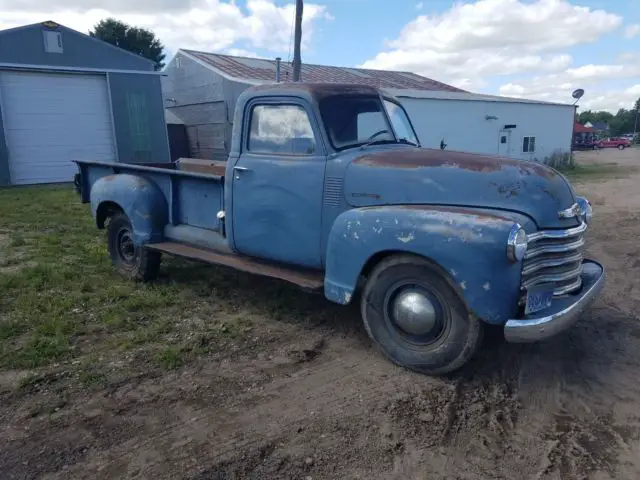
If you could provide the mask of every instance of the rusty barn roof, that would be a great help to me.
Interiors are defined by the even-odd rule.
[[[301,78],[303,82],[322,83],[337,83],[365,85],[380,88],[390,88],[458,92],[466,92],[450,85],[409,72],[403,72],[317,65],[302,63]],[[276,61],[269,59],[241,57],[184,49],[180,51],[217,71],[223,75],[241,81],[246,81],[252,83],[261,83],[275,81]],[[290,62],[281,63],[281,81],[286,82],[291,78],[292,67]]]

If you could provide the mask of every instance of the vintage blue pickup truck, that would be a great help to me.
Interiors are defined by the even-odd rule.
[[[572,325],[599,294],[604,284],[604,268],[597,262],[584,259],[580,249],[593,212],[589,201],[577,196],[565,176],[539,163],[420,147],[410,119],[399,102],[374,88],[350,85],[290,83],[251,87],[240,96],[235,114],[228,162],[186,161],[165,165],[147,165],[77,161],[76,186],[84,202],[89,202],[98,229],[106,228],[109,254],[116,268],[133,279],[150,280],[157,276],[162,253],[182,256],[281,279],[310,290],[323,290],[327,300],[345,305],[358,298],[366,330],[385,355],[395,363],[428,374],[446,374],[464,365],[480,347],[484,324],[502,326],[507,342],[532,342],[550,337]]]

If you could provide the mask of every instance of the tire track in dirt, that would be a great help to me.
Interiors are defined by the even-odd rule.
[[[90,462],[76,469],[80,476],[112,476],[127,475],[136,470],[157,478],[163,477],[163,463],[168,457],[183,473],[190,463],[190,456],[199,450],[208,458],[214,457],[222,461],[233,456],[234,452],[258,450],[301,427],[315,423],[318,418],[324,423],[350,415],[363,416],[396,387],[400,388],[414,375],[401,372],[397,381],[375,382],[382,377],[389,379],[398,370],[374,352],[363,352],[347,340],[335,339],[321,356],[309,363],[299,365],[300,369],[277,376],[258,390],[239,395],[225,408],[217,409],[213,406],[196,408],[179,403],[171,405],[163,415],[165,422],[161,429],[146,434],[143,441],[131,440],[101,454],[93,455]],[[141,452],[154,452],[153,455],[141,455]],[[208,455],[201,450],[209,449]]]
[[[375,350],[359,345],[355,338],[327,338],[321,352],[300,363],[300,346],[284,347],[284,354],[260,365],[270,376],[219,404],[180,401],[172,394],[163,402],[162,388],[150,405],[139,392],[131,391],[128,416],[143,418],[152,415],[156,418],[142,434],[92,454],[65,473],[82,478],[120,478],[139,474],[149,478],[249,478],[289,478],[308,474],[316,478],[433,478],[513,478],[513,472],[521,472],[524,478],[553,478],[557,475],[584,475],[603,470],[613,473],[619,453],[627,448],[624,438],[632,438],[633,432],[619,433],[609,394],[625,395],[624,376],[637,367],[638,358],[619,342],[618,333],[625,328],[630,329],[628,318],[601,305],[570,334],[541,345],[523,346],[503,344],[489,345],[467,369],[447,379],[433,379],[401,370],[384,360]],[[244,372],[251,363],[235,362],[217,374],[230,375],[235,367]],[[612,375],[611,367],[626,358],[625,370]],[[205,375],[215,375],[216,368],[210,368]],[[595,349],[593,336],[600,335]],[[589,447],[606,443],[606,448]]]

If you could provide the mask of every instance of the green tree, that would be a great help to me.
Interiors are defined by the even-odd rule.
[[[578,116],[578,122],[582,124],[589,122],[603,122],[609,125],[611,136],[617,136],[621,134],[634,132],[636,124],[636,116],[640,108],[640,98],[638,98],[631,110],[622,108],[614,115],[606,111],[593,111],[589,110],[581,112]],[[640,119],[637,127],[640,128]]]
[[[107,18],[99,22],[95,25],[93,30],[89,31],[89,35],[116,46],[141,56],[155,62],[155,70],[163,69],[165,56],[164,52],[164,46],[152,31],[142,28],[131,26],[125,23],[112,18]]]

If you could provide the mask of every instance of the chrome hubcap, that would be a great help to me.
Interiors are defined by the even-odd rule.
[[[436,308],[431,300],[425,295],[415,290],[405,290],[397,295],[393,303],[391,313],[395,324],[406,333],[410,335],[421,336],[425,335],[431,332],[438,323]]]

